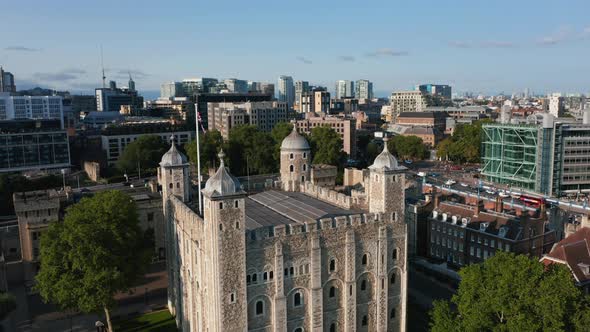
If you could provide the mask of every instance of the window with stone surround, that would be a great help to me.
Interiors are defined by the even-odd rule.
[[[294,307],[298,307],[302,305],[303,305],[303,296],[301,292],[299,291],[298,291],[294,293],[293,300],[293,305]]]
[[[331,258],[329,264],[329,268],[330,272],[334,272],[336,269],[336,262],[334,258]]]
[[[260,300],[256,302],[256,306],[255,311],[257,316],[263,315],[264,313],[264,302]]]

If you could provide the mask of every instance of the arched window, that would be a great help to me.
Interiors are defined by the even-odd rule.
[[[235,208],[238,208],[239,206],[239,202],[237,199],[235,202]]]
[[[237,221],[235,225],[236,229],[240,229],[240,223],[238,222]]]
[[[248,274],[246,278],[247,279],[247,283],[248,285],[251,281],[251,276],[249,275]]]
[[[220,222],[219,227],[219,231],[223,231],[223,226]]]
[[[178,181],[176,184],[176,188],[180,188],[180,185]]]
[[[305,182],[305,176],[301,176],[301,182]]]
[[[393,273],[392,274],[390,278],[390,284],[395,284],[396,280],[396,276],[395,272]]]
[[[289,158],[292,159],[294,158],[294,154],[292,153],[290,153]]]
[[[397,249],[393,249],[392,254],[393,259],[396,260],[398,259],[398,256]]]
[[[252,282],[255,283],[257,282],[257,275],[255,272],[252,276]]]
[[[362,318],[361,325],[363,326],[367,326],[368,324],[368,319],[366,315],[365,314]]]
[[[230,296],[230,303],[235,303],[235,293],[231,293]]]
[[[257,301],[256,304],[256,315],[263,315],[264,313],[264,305],[263,301]]]
[[[299,327],[297,328],[292,332],[303,332],[303,329]]]
[[[268,278],[268,276],[267,272],[264,272],[263,275],[263,280],[265,280],[265,282]]]
[[[220,210],[223,209],[223,202],[219,202],[219,208]]]
[[[331,259],[329,264],[329,268],[330,272],[336,271],[335,270],[335,259]]]
[[[364,291],[366,290],[366,280],[362,280],[361,285],[361,290]]]
[[[293,172],[294,170],[294,166],[292,165],[290,165],[290,172]]]
[[[169,186],[170,189],[173,189],[173,183],[170,183]]]
[[[303,158],[306,159],[307,158],[307,154],[305,151],[303,154]]]
[[[306,172],[306,164],[303,164],[302,168],[304,172],[305,170]]]
[[[269,279],[272,280],[273,280],[273,271],[270,271],[269,274]]]
[[[333,322],[330,326],[330,327],[329,331],[332,332],[336,332],[336,324],[334,323]]]
[[[335,293],[336,291],[335,287],[330,287],[329,293],[329,297],[331,298],[335,297]]]
[[[396,309],[394,308],[392,308],[390,312],[390,319],[395,319],[396,313]]]
[[[363,264],[361,265],[367,265],[368,258],[367,254],[364,254],[362,257],[361,263]]]
[[[302,305],[303,302],[302,295],[300,292],[296,292],[294,295],[294,298],[293,303],[294,307],[298,307]]]

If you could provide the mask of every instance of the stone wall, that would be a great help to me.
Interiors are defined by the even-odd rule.
[[[351,209],[352,205],[352,198],[344,194],[328,188],[315,185],[308,181],[304,182],[306,183],[300,185],[300,192],[304,193],[309,196],[313,197],[317,199],[337,206],[346,209]]]
[[[90,180],[91,180],[97,183],[100,178],[100,164],[97,162],[89,161],[85,161],[83,165],[84,170],[88,176]]]

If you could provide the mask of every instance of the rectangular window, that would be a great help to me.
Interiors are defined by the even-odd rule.
[[[473,256],[474,254],[474,247],[470,247],[470,255]]]

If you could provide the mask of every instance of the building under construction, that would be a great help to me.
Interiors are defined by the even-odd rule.
[[[524,124],[501,123],[482,125],[482,150],[481,154],[482,168],[482,174],[487,180],[508,185],[512,188],[518,188],[551,196],[576,195],[582,193],[590,193],[590,110],[584,114],[584,119],[582,123],[569,119],[555,118],[547,113],[532,117]]]

